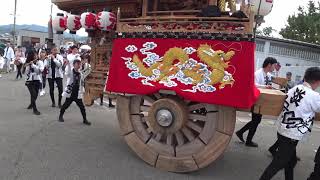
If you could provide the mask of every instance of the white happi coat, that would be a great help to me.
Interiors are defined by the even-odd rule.
[[[298,85],[288,91],[287,96],[285,103],[283,111],[278,120],[278,133],[286,137],[296,140],[302,140],[306,138],[311,132],[315,115],[316,112],[320,112],[320,97],[319,93],[314,91],[308,83],[304,83],[303,85]]]
[[[55,58],[54,57],[53,61],[49,59],[47,59],[44,61],[44,65],[47,69],[48,70],[47,77],[48,79],[63,78],[63,72],[62,68],[63,62],[63,57],[61,55],[57,54]],[[55,67],[55,77],[52,77],[52,72],[51,63],[54,62],[56,66]]]
[[[65,90],[62,95],[63,96],[67,98],[70,98],[71,96],[73,85],[74,79],[74,75],[73,68],[70,67],[72,66],[67,66],[65,72],[66,78],[67,76],[67,81],[66,85]],[[80,70],[80,82],[78,95],[78,99],[82,99],[83,97],[84,91],[85,93],[84,82],[85,78],[91,73],[91,67],[88,65],[84,67],[86,68]]]

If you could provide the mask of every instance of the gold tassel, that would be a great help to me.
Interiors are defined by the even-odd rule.
[[[225,12],[226,6],[226,0],[219,0],[218,5],[219,9],[223,12]]]

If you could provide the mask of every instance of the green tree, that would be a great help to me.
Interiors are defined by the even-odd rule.
[[[315,2],[310,0],[306,8],[299,6],[297,14],[292,15],[288,17],[287,21],[287,25],[282,29],[281,29],[280,33],[284,38],[297,40],[311,43],[320,44],[320,1],[316,4]]]
[[[271,37],[273,32],[276,32],[275,28],[274,30],[271,26],[267,27],[266,27],[261,30],[262,29],[258,29],[256,33],[257,33],[257,35],[265,36],[270,37]]]

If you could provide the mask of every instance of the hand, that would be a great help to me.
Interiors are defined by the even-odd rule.
[[[273,89],[271,85],[266,85],[266,89]]]

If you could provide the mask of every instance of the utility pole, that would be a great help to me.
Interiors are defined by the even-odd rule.
[[[12,35],[13,33],[13,44],[15,47],[16,43],[16,18],[17,14],[16,16],[17,4],[17,0],[15,0],[14,15],[13,14],[14,18],[13,30]]]
[[[53,4],[51,3],[50,19],[48,23],[48,40],[47,45],[49,49],[51,49],[53,45],[53,40],[54,36],[53,33],[52,20],[52,16]]]

